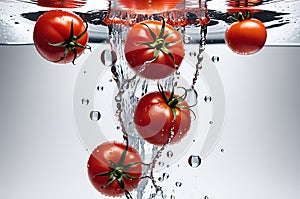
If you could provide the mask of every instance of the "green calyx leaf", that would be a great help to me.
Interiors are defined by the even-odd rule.
[[[167,98],[164,91],[162,86],[159,83],[158,85],[158,89],[163,98],[167,105],[171,108],[173,117],[173,121],[177,120],[176,119],[178,109],[187,109],[192,112],[195,118],[196,118],[196,114],[194,112],[191,108],[195,106],[196,106],[197,103],[191,106],[183,106],[179,104],[184,101],[186,99],[187,95],[187,89],[186,89],[182,87],[178,87],[184,90],[184,94],[178,97],[175,96],[174,91],[174,85],[173,87],[169,98]]]
[[[250,19],[252,16],[250,11],[248,10],[243,11],[245,12],[240,12],[236,13],[236,17],[232,16],[230,16],[227,18],[233,22],[240,21],[242,21],[248,19]]]
[[[58,60],[54,61],[57,62],[63,61],[70,51],[74,54],[72,62],[75,66],[75,60],[77,57],[77,52],[76,48],[88,49],[91,50],[91,46],[87,45],[84,46],[77,42],[77,41],[85,35],[87,31],[88,27],[88,23],[86,22],[85,21],[86,25],[85,30],[77,36],[74,35],[74,28],[73,21],[71,21],[71,24],[69,38],[62,42],[56,43],[52,43],[48,42],[49,45],[52,46],[65,48],[63,56]]]
[[[147,63],[151,63],[155,61],[159,55],[160,52],[162,52],[169,56],[172,60],[175,66],[175,61],[174,57],[170,51],[169,51],[168,47],[175,45],[182,41],[180,38],[179,40],[172,42],[167,42],[165,41],[166,39],[167,38],[175,32],[178,31],[175,29],[172,31],[165,34],[165,25],[166,25],[164,20],[162,20],[162,26],[159,35],[156,35],[150,27],[145,23],[140,23],[145,26],[146,26],[153,40],[153,41],[138,43],[140,44],[135,44],[138,46],[145,45],[149,47],[154,49],[154,54],[152,59],[147,61]]]

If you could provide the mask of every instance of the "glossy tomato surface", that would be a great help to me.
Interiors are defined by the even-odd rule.
[[[265,27],[262,22],[256,19],[252,18],[248,19],[247,19],[240,21],[235,22],[230,25],[227,29],[225,33],[225,40],[227,45],[228,45],[231,50],[238,54],[242,54],[246,55],[255,53],[259,51],[264,45],[266,41],[267,36],[267,32]]]
[[[87,164],[88,175],[91,182],[95,189],[101,193],[108,196],[121,196],[125,194],[125,190],[129,192],[136,188],[140,180],[141,175],[142,171],[142,160],[140,154],[133,148],[129,146],[126,152],[124,160],[120,160],[122,155],[126,149],[126,145],[121,143],[115,142],[105,142],[94,149],[94,150],[90,156]],[[123,179],[124,188],[122,188],[118,182],[118,177],[120,177],[119,180]],[[110,180],[111,175],[117,177],[109,185],[108,183]],[[102,175],[109,172],[115,172],[108,175]],[[130,176],[132,178],[127,178],[126,176]]]
[[[124,0],[116,0],[119,4],[125,8],[134,10],[141,13],[149,13],[167,11],[173,9],[175,9],[178,5],[178,4],[183,2],[183,0],[150,0],[152,1],[146,0],[130,0],[132,1]]]
[[[84,6],[86,4],[87,0],[38,0],[37,2],[38,6],[46,7],[57,8],[76,8]]]
[[[189,131],[191,123],[190,110],[188,109],[182,109],[175,106],[176,112],[176,116],[173,115],[172,109],[168,104],[160,92],[152,92],[142,97],[139,101],[136,107],[134,115],[134,120],[135,126],[137,131],[143,139],[152,144],[161,146],[167,143],[172,144],[179,142],[187,133]],[[187,101],[183,101],[179,103],[178,102],[178,106],[188,106]],[[168,92],[164,92],[166,97],[168,98],[172,95]],[[170,136],[172,136],[171,140],[169,141]]]
[[[88,38],[88,34],[85,26],[82,19],[77,15],[70,12],[59,10],[52,10],[46,12],[39,17],[35,25],[33,34],[33,38],[35,46],[38,52],[47,60],[52,62],[61,63],[65,63],[74,62],[75,59],[83,53],[87,46]],[[73,34],[71,31],[73,25]],[[65,42],[65,45],[62,44]]]
[[[171,26],[161,21],[148,20],[138,24],[134,25],[130,30],[126,38],[124,49],[126,59],[130,67],[141,76],[148,79],[160,79],[168,77],[176,71],[176,67],[179,67],[185,55],[184,50],[182,39],[180,33]],[[156,50],[159,51],[156,59],[154,59]],[[152,46],[147,45],[145,44],[150,42]],[[160,38],[161,32],[163,37],[164,38]],[[157,50],[159,48],[162,50]],[[165,52],[169,52],[169,54]]]

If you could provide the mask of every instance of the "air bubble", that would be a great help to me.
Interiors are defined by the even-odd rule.
[[[164,181],[165,180],[169,178],[169,174],[167,173],[163,173],[162,177]]]
[[[104,89],[104,87],[102,86],[97,86],[97,90],[99,91],[103,91]]]
[[[82,105],[86,105],[85,106],[89,104],[89,99],[83,98],[81,101]]]
[[[185,99],[187,103],[191,106],[195,105],[196,104],[197,104],[198,99],[198,95],[195,89],[192,88],[190,89],[185,90],[187,91],[187,95],[186,99]]]
[[[181,187],[182,185],[182,183],[181,182],[177,182],[175,183],[176,187]]]
[[[100,59],[103,64],[108,67],[112,66],[116,63],[117,59],[117,55],[115,51],[106,49],[107,50],[102,51],[101,56],[100,54]]]
[[[211,58],[214,63],[219,62],[219,57],[218,56],[214,56]]]
[[[163,193],[164,192],[160,189],[159,188],[156,192],[156,193],[157,196],[161,196]]]
[[[207,95],[207,96],[204,97],[204,101],[207,103],[211,102],[212,101],[212,97]]]
[[[204,196],[204,199],[209,199],[209,197],[208,196]]]
[[[170,158],[174,157],[173,156],[173,152],[172,151],[168,151],[167,153],[167,157]]]
[[[158,161],[158,165],[161,167],[165,166],[164,165],[164,162],[160,161],[159,163]]]
[[[188,158],[188,162],[191,167],[195,168],[199,166],[200,166],[201,162],[201,160],[200,156],[196,155],[192,155]]]
[[[190,43],[192,39],[191,36],[187,35],[185,35],[184,38],[184,43]]]
[[[198,54],[194,51],[195,52],[191,52],[188,54],[192,57],[198,56],[196,55]]]
[[[101,115],[99,111],[91,111],[90,114],[90,118],[92,121],[96,121],[100,120],[101,116]]]

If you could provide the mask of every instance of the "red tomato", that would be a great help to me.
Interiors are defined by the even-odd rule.
[[[169,92],[164,91],[163,94],[160,90],[160,92],[153,92],[146,95],[141,98],[138,103],[135,110],[134,117],[134,121],[136,129],[139,134],[143,139],[152,144],[161,146],[167,143],[171,144],[176,143],[182,139],[187,133],[190,128],[191,121],[190,112],[187,102],[181,98]],[[172,138],[169,140],[170,136]]]
[[[46,7],[59,8],[76,8],[81,7],[86,4],[87,0],[38,0],[37,2],[38,6]]]
[[[133,9],[138,12],[141,13],[147,13],[149,14],[154,12],[158,12],[167,11],[173,9],[175,9],[179,3],[183,2],[183,0],[150,0],[152,1],[146,0],[130,0],[132,1],[124,0],[115,0],[120,3],[120,5],[127,9]]]
[[[75,59],[81,55],[86,48],[91,49],[87,44],[88,38],[87,28],[80,17],[72,13],[60,10],[52,10],[46,12],[38,18],[34,28],[33,37],[34,43],[37,50],[45,59],[52,62],[61,63],[67,63],[71,62],[74,64]]]
[[[265,27],[262,22],[256,19],[252,18],[251,18],[232,23],[227,29],[225,33],[225,39],[226,43],[232,51],[233,51],[238,54],[244,54],[244,55],[256,53],[258,51],[264,46],[267,36],[266,28]]]
[[[142,160],[140,154],[136,150],[129,146],[126,149],[126,145],[121,143],[115,142],[106,142],[96,147],[90,156],[87,165],[88,175],[91,182],[95,189],[101,193],[108,196],[119,196],[127,194],[138,186],[140,179],[142,171]]]
[[[239,8],[256,6],[262,4],[262,0],[228,0],[228,4],[227,5],[231,7]]]
[[[180,33],[171,26],[162,21],[147,20],[133,26],[128,33],[125,43],[124,49],[125,53],[125,57],[130,67],[141,76],[150,79],[161,79],[169,76],[176,71],[176,68],[179,67],[184,57],[184,49],[182,39]]]

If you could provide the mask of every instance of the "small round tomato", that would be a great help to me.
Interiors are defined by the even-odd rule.
[[[180,33],[170,25],[166,24],[164,21],[149,20],[142,22],[135,25],[130,29],[126,38],[124,49],[126,59],[130,67],[141,76],[148,79],[160,79],[165,78],[173,74],[180,65],[185,55],[184,50],[182,39]]]
[[[46,7],[59,8],[77,8],[81,7],[86,4],[87,0],[38,0],[37,2],[38,6]]]
[[[101,193],[108,196],[121,196],[125,194],[128,195],[130,191],[131,191],[137,187],[140,180],[141,175],[142,171],[142,159],[139,153],[133,148],[127,145],[121,143],[115,142],[105,142],[100,145],[94,149],[89,158],[87,165],[88,175],[91,182],[95,189]]]
[[[136,129],[139,134],[143,139],[152,144],[156,145],[161,146],[165,144],[173,144],[178,142],[186,135],[190,128],[191,122],[190,109],[187,102],[181,96],[174,95],[174,91],[170,92],[160,90],[159,92],[153,92],[146,95],[141,98],[138,103],[135,109],[134,116],[134,121]]]
[[[141,13],[147,13],[149,14],[154,12],[158,12],[167,11],[173,9],[175,9],[179,3],[180,3],[184,0],[150,0],[152,1],[146,0],[130,0],[132,1],[124,0],[115,0],[120,3],[120,5],[124,6],[124,8],[129,9],[134,9],[136,12]]]
[[[91,49],[87,44],[88,40],[87,26],[85,26],[82,19],[78,16],[70,12],[59,10],[52,10],[46,12],[39,17],[35,25],[33,34],[33,38],[35,46],[40,55],[49,61],[59,63],[67,63],[71,62],[74,64],[75,59],[83,53],[86,48]]]
[[[225,33],[225,39],[226,43],[232,51],[238,54],[242,54],[246,55],[255,53],[259,51],[264,46],[267,36],[267,32],[265,27],[262,22],[256,19],[252,18],[247,18],[249,19],[240,20],[231,24],[227,29]]]

